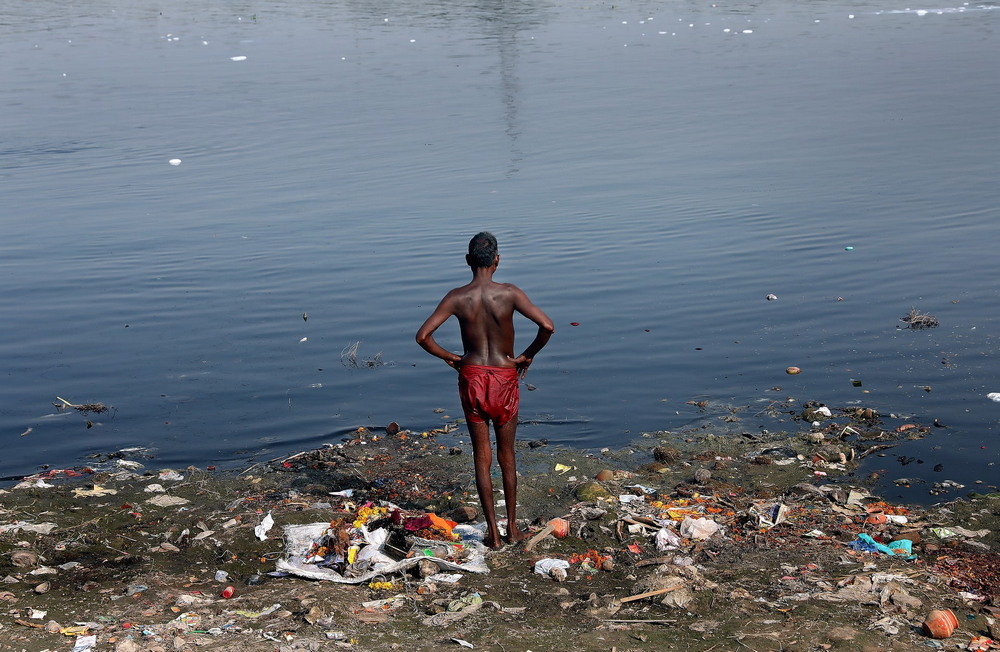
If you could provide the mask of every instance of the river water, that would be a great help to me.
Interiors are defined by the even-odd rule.
[[[946,426],[862,467],[896,477],[994,483],[1000,448],[1000,405],[985,396],[1000,389],[995,360],[998,329],[998,199],[1000,7],[976,2],[916,7],[889,0],[820,3],[427,1],[177,2],[9,0],[0,7],[0,192],[3,202],[0,284],[3,311],[0,475],[81,463],[88,455],[134,445],[153,448],[159,465],[238,465],[336,441],[361,425],[429,429],[460,416],[453,371],[415,346],[414,331],[448,289],[466,282],[465,243],[477,230],[493,230],[502,246],[498,280],[516,283],[554,319],[558,330],[525,379],[537,389],[523,392],[521,437],[590,448],[621,445],[642,433],[718,420],[737,408],[747,432],[776,426],[755,416],[776,398],[864,406]],[[56,398],[114,406],[108,414],[87,416],[51,407]],[[938,317],[939,328],[919,331],[898,328],[911,307]],[[450,349],[461,347],[452,322],[439,337]],[[926,500],[927,483],[893,495]],[[532,329],[518,322],[525,345]]]

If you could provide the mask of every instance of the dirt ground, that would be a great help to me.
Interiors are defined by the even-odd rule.
[[[991,649],[1000,615],[999,495],[995,487],[925,508],[889,504],[846,480],[857,459],[891,444],[889,433],[907,434],[866,414],[842,410],[810,426],[814,413],[776,434],[647,433],[639,442],[619,450],[581,451],[528,442],[519,443],[519,517],[534,530],[556,516],[570,521],[566,537],[547,536],[530,552],[523,543],[485,553],[489,574],[460,573],[458,579],[411,570],[352,585],[271,574],[285,551],[281,529],[286,525],[356,518],[360,505],[389,502],[409,514],[429,513],[480,523],[469,450],[454,433],[361,428],[353,439],[231,473],[203,469],[161,470],[135,450],[105,456],[89,468],[45,471],[0,494],[0,650],[326,650],[552,650],[866,650]],[[930,611],[950,608],[959,623],[950,638],[932,639],[921,627]],[[909,540],[914,558],[853,549],[861,533],[882,542]],[[538,560],[563,560],[570,566],[563,576],[534,572]],[[262,541],[254,531],[269,513],[275,522]],[[693,526],[720,527],[707,535]]]

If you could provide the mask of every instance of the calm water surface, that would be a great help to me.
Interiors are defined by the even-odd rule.
[[[426,429],[460,416],[453,371],[416,347],[412,334],[446,290],[467,281],[463,249],[473,232],[492,229],[502,244],[499,280],[515,282],[554,318],[558,332],[527,377],[538,390],[524,393],[521,436],[584,447],[620,446],[646,431],[715,423],[737,406],[746,432],[777,425],[754,415],[775,399],[867,406],[949,426],[865,465],[894,477],[996,482],[1000,407],[985,396],[1000,389],[995,363],[998,330],[997,107],[1000,7],[976,2],[915,7],[886,0],[832,3],[492,2],[171,2],[157,9],[136,1],[9,0],[0,9],[0,191],[4,205],[0,289],[3,311],[0,475],[16,475],[128,446],[152,447],[160,465],[237,465],[329,442],[362,425]],[[55,397],[115,406],[87,429],[84,416],[53,410]],[[896,328],[911,306],[938,316],[940,328],[916,332]],[[359,358],[387,363],[370,369],[344,365],[341,352],[358,341]],[[446,324],[441,341],[459,349],[456,325]],[[925,500],[927,484],[892,495]],[[897,454],[926,461],[899,468]],[[704,414],[688,401],[710,401]]]

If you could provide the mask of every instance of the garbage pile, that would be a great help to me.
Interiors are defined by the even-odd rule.
[[[346,583],[362,583],[377,577],[404,572],[427,560],[442,569],[487,573],[481,529],[447,520],[434,513],[408,513],[390,503],[375,504],[369,501],[348,516],[339,516],[329,522],[285,526],[286,553],[276,564],[276,571],[308,578]],[[355,506],[347,501],[341,509],[346,510]]]

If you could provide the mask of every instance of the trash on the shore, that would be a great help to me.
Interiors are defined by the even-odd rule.
[[[465,648],[474,649],[474,645],[466,640],[452,637],[451,640]]]
[[[657,549],[662,552],[679,549],[681,542],[681,538],[670,529],[666,527],[662,527],[656,534],[655,538]]]
[[[1000,649],[1000,643],[997,642],[985,636],[974,636],[965,648],[971,652],[986,652],[989,650],[993,650]]]
[[[177,471],[170,469],[162,469],[158,474],[158,479],[162,481],[182,481],[185,477]]]
[[[569,562],[562,559],[550,558],[546,558],[537,561],[534,566],[534,573],[552,578],[561,582],[565,580],[567,576],[567,572],[570,567]]]
[[[716,533],[723,529],[718,523],[711,519],[707,518],[693,518],[689,516],[682,521],[680,528],[681,537],[704,540],[709,538]]]
[[[183,505],[189,503],[189,500],[181,497],[163,494],[154,497],[147,500],[146,503],[161,507],[169,507]]]
[[[938,639],[949,638],[958,626],[958,620],[954,613],[949,609],[938,609],[930,612],[925,619],[923,623],[924,631],[933,638]]]
[[[757,527],[766,530],[784,522],[788,507],[781,503],[767,504],[763,503],[759,503],[751,506],[749,513],[751,517],[756,519]]]
[[[989,529],[971,530],[957,526],[951,526],[950,528],[940,527],[929,528],[931,532],[940,539],[945,539],[957,536],[962,536],[968,538],[982,537],[988,535],[990,531]]]
[[[274,526],[274,521],[271,512],[269,511],[262,520],[261,523],[256,526],[254,530],[255,535],[259,540],[263,541],[267,539],[266,533]]]
[[[465,538],[456,530],[463,528],[434,514],[404,515],[400,510],[369,503],[356,511],[354,520],[339,519],[329,522],[285,526],[286,554],[276,562],[276,570],[307,578],[354,584],[365,582],[376,576],[405,571],[428,559],[444,570],[488,573],[483,545],[473,537]],[[423,538],[417,534],[440,536],[443,540]]]
[[[98,497],[108,495],[114,495],[118,493],[117,490],[106,488],[96,484],[90,489],[79,487],[73,489],[73,497]]]
[[[524,549],[526,552],[530,551],[543,539],[550,534],[554,534],[558,538],[563,538],[569,533],[569,522],[561,518],[554,518],[549,520],[545,527],[529,540]]]
[[[78,636],[72,649],[71,652],[87,652],[95,647],[97,643],[97,638],[96,634],[88,635]]]
[[[912,554],[912,541],[908,539],[900,539],[891,542],[887,545],[877,542],[869,535],[865,533],[859,533],[855,541],[852,542],[847,546],[855,550],[870,552],[878,552],[889,555],[899,556],[905,559],[910,560],[916,559],[916,555]]]
[[[11,553],[11,563],[15,566],[24,568],[29,567],[36,566],[38,562],[38,558],[37,554],[31,551],[23,550],[18,550]]]
[[[51,522],[37,523],[29,523],[25,521],[16,521],[15,523],[0,525],[0,533],[32,532],[38,534],[48,535],[57,525]],[[20,554],[16,552],[11,556]],[[21,565],[14,561],[15,565]],[[34,553],[25,553],[29,555]]]

